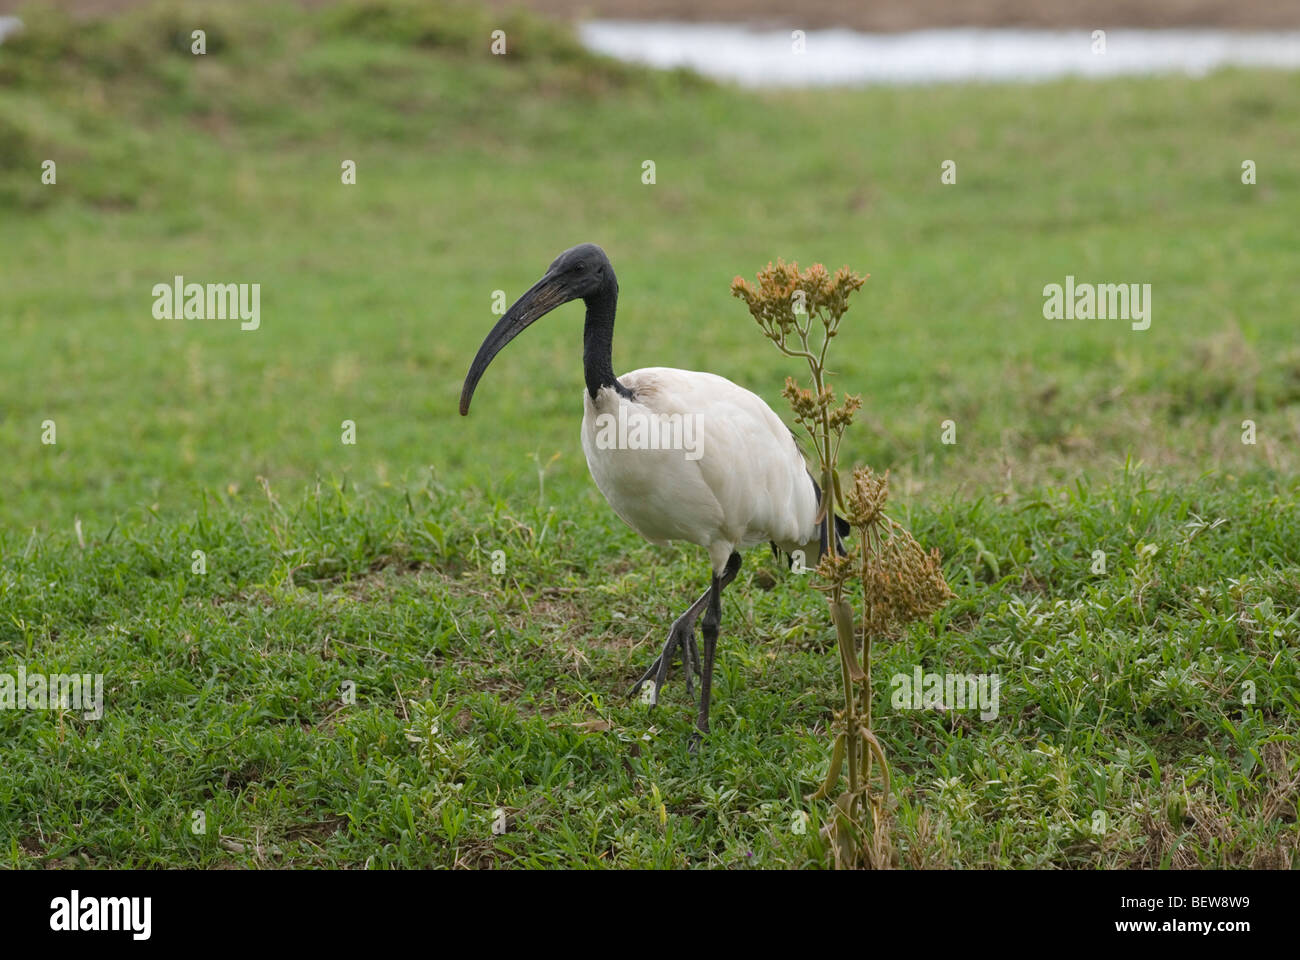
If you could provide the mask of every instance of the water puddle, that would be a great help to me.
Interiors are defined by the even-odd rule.
[[[1089,77],[1170,73],[1200,75],[1224,66],[1300,69],[1300,32],[1238,32],[1210,29],[1117,29],[1105,31],[1104,52],[1093,52],[1097,44],[1091,31],[963,28],[929,30],[892,34],[869,34],[839,29],[805,31],[803,53],[793,52],[792,30],[752,29],[744,25],[629,21],[590,21],[580,26],[580,37],[590,49],[619,59],[663,68],[688,67],[713,78],[751,86],[803,87],[841,85],[912,84],[975,81],[1043,81],[1070,75]]]

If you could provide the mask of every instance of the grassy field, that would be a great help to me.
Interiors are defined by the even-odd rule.
[[[877,732],[893,760],[897,862],[908,867],[1300,866],[1297,639],[1300,635],[1300,271],[1300,75],[1258,72],[1093,83],[751,94],[593,60],[557,27],[526,17],[387,1],[266,10],[230,4],[195,15],[167,7],[74,26],[33,7],[25,34],[0,45],[0,671],[103,673],[104,718],[68,711],[0,710],[0,865],[40,866],[823,866],[822,807],[803,800],[825,774],[839,669],[822,598],[756,551],[725,598],[713,732],[699,758],[686,754],[692,711],[678,683],[654,713],[621,694],[655,655],[671,619],[707,582],[702,551],[648,547],[618,521],[590,482],[579,446],[581,307],[571,305],[532,329],[489,370],[468,420],[455,415],[461,379],[492,316],[493,291],[521,294],[561,249],[590,239],[609,251],[622,287],[614,368],[662,365],[717,371],[780,405],[782,381],[800,370],[766,344],[727,285],[779,256],[871,273],[838,339],[837,385],[864,394],[864,415],[845,444],[847,459],[894,471],[896,507],[923,543],[940,549],[958,601],[880,652]],[[924,670],[1002,676],[1000,715],[891,709],[885,677]],[[261,283],[261,323],[153,319],[151,288],[180,274],[193,281]],[[1044,320],[1042,287],[1077,279],[1152,284],[1153,322]],[[510,53],[490,56],[487,37],[504,28]],[[189,53],[194,28],[207,30],[207,55]],[[357,185],[340,183],[342,161],[356,161]],[[957,185],[940,184],[943,161],[956,161]],[[57,184],[40,183],[44,160],[57,161]]]

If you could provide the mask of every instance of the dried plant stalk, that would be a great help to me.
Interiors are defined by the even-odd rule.
[[[778,261],[758,273],[756,286],[738,277],[732,282],[732,294],[743,300],[766,337],[785,355],[806,360],[812,385],[807,389],[788,377],[783,392],[799,425],[809,434],[817,454],[823,494],[817,520],[824,525],[824,542],[832,546],[817,564],[815,586],[826,595],[840,654],[845,709],[835,712],[833,749],[827,777],[810,800],[831,798],[846,767],[849,788],[836,796],[826,830],[836,867],[889,867],[892,847],[887,826],[890,774],[884,751],[871,726],[871,643],[895,634],[911,622],[930,616],[953,596],[943,576],[938,551],[926,553],[904,527],[883,513],[888,496],[888,474],[878,475],[868,468],[856,468],[848,495],[843,492],[837,467],[840,443],[862,402],[859,396],[845,395],[838,407],[825,375],[827,350],[848,307],[849,297],[867,281],[844,266],[832,276],[820,263],[800,272],[797,264]],[[833,513],[840,509],[858,534],[855,545],[845,554],[835,552]],[[856,579],[863,587],[862,649],[859,657],[854,610],[848,596],[848,584]],[[873,773],[879,777],[880,791],[873,789]]]

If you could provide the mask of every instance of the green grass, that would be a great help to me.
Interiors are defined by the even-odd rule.
[[[1295,339],[1300,171],[1300,76],[1250,72],[1095,83],[753,94],[596,61],[553,26],[524,17],[384,2],[256,13],[237,4],[196,16],[165,8],[69,29],[33,8],[27,33],[0,46],[0,335],[0,671],[103,673],[106,715],[0,710],[0,863],[10,866],[808,866],[825,864],[818,806],[803,801],[824,774],[839,673],[820,596],[755,552],[726,596],[712,735],[699,759],[686,755],[691,710],[677,682],[654,713],[621,697],[708,574],[701,550],[649,548],[619,522],[590,483],[579,447],[581,307],[563,309],[509,348],[487,374],[468,420],[455,415],[460,380],[491,316],[492,291],[520,294],[562,248],[591,239],[610,252],[622,286],[615,369],[661,364],[718,371],[779,404],[782,379],[799,371],[765,344],[727,284],[779,255],[872,273],[836,343],[838,385],[866,398],[846,459],[893,470],[896,503],[923,544],[941,549],[958,601],[879,652],[877,731],[894,764],[896,845],[901,866],[1289,866],[1298,862],[1300,585],[1300,352]],[[998,718],[890,708],[887,678],[914,669],[1002,676]],[[1065,278],[1153,284],[1153,323],[1044,321],[1041,288]],[[196,282],[260,282],[263,323],[153,320],[151,287],[179,273]],[[490,57],[486,37],[502,27],[512,55]],[[193,26],[209,30],[207,56],[187,53]],[[1257,161],[1259,185],[1239,183],[1241,160]],[[42,160],[58,161],[58,185],[40,185]],[[358,185],[339,184],[342,160],[357,161]],[[958,185],[939,184],[943,160],[958,162]],[[1259,443],[1240,443],[1242,420],[1257,422]],[[339,443],[344,419],[356,421],[357,445]],[[40,443],[44,419],[56,421],[58,444]],[[939,442],[945,419],[957,422],[957,445]]]

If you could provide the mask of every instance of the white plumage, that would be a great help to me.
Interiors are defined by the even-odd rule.
[[[629,526],[651,542],[686,541],[707,549],[714,573],[721,575],[731,553],[771,541],[788,553],[803,549],[811,560],[816,550],[818,505],[814,485],[793,435],[763,399],[722,377],[709,373],[651,366],[622,375],[618,379],[634,396],[630,399],[610,387],[601,388],[594,399],[585,391],[581,441],[591,475],[610,506]],[[694,419],[698,459],[689,459],[687,449],[632,449],[598,442],[601,416],[631,422],[676,416]]]

